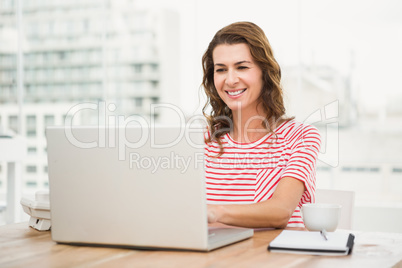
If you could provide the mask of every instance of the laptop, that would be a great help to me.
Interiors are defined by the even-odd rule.
[[[141,126],[125,127],[71,126],[69,127],[50,127],[46,129],[48,161],[52,239],[59,243],[127,247],[153,249],[171,249],[208,251],[246,239],[253,235],[253,229],[237,228],[208,228],[204,172],[204,136],[202,130],[181,126]]]

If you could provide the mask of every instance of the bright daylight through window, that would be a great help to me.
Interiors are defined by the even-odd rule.
[[[136,116],[148,121],[175,123],[179,120],[187,120],[201,113],[202,99],[200,88],[202,78],[201,57],[213,32],[232,22],[242,20],[253,21],[265,29],[282,70],[282,79],[287,115],[294,116],[299,121],[314,125],[319,129],[323,142],[317,165],[317,187],[356,191],[356,207],[402,208],[402,202],[402,90],[400,75],[402,71],[402,23],[400,2],[395,0],[378,1],[322,1],[314,0],[254,1],[265,8],[249,10],[242,8],[241,1],[202,1],[82,0],[78,1],[22,0],[0,0],[0,139],[22,137],[26,143],[24,160],[20,170],[22,195],[33,195],[36,191],[48,188],[45,127],[55,125],[63,125],[66,119],[77,125],[96,125],[101,122],[113,124],[118,116]],[[0,224],[4,222],[2,210],[6,207],[7,185],[7,160],[0,162]],[[229,5],[232,11],[224,17],[217,11]],[[174,109],[151,105],[170,103]],[[88,107],[74,112],[77,107]],[[205,16],[213,18],[209,23]],[[8,154],[0,148],[0,154]]]

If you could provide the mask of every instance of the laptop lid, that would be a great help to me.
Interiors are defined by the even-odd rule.
[[[48,162],[52,231],[52,239],[58,242],[161,248],[170,248],[204,250],[208,248],[208,231],[204,177],[204,138],[202,129],[188,129],[182,126],[172,127],[118,127],[114,128],[73,126],[68,128],[62,127],[48,127],[46,131],[48,151]]]

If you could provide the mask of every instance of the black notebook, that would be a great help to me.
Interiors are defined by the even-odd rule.
[[[297,253],[301,254],[324,255],[346,255],[351,254],[354,243],[354,234],[343,232],[327,232],[327,240],[318,232],[284,230],[268,245],[268,250],[272,252]]]

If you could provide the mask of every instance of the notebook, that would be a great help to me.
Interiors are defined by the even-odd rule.
[[[320,232],[297,231],[293,230],[283,230],[269,245],[267,250],[274,252],[307,254],[318,255],[346,255],[351,254],[354,243],[354,235],[349,233],[341,232],[327,232],[327,240],[322,236]]]
[[[52,239],[58,243],[113,246],[123,247],[177,249],[207,251],[249,238],[253,235],[253,229],[231,228],[208,228],[204,173],[204,138],[202,130],[188,129],[182,126],[168,127],[91,127],[78,126],[74,127],[48,127],[46,131],[47,143]]]

